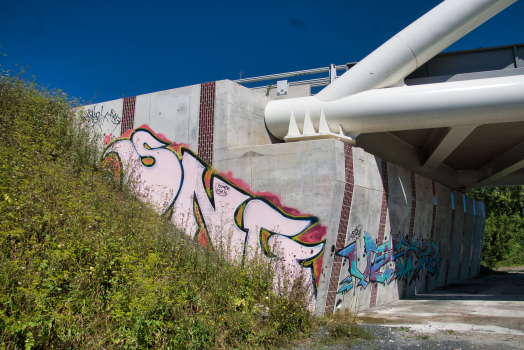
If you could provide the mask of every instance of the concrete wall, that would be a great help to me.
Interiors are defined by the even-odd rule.
[[[213,227],[229,225],[234,243],[231,249],[249,251],[242,242],[250,242],[270,259],[272,253],[264,242],[279,241],[284,249],[279,254],[288,256],[289,268],[307,271],[312,281],[312,305],[317,313],[331,313],[337,309],[362,309],[384,304],[438,287],[478,275],[485,218],[482,204],[444,186],[334,139],[286,143],[273,139],[264,126],[264,109],[270,98],[229,81],[219,81],[86,106],[85,118],[103,133],[100,142],[106,144],[105,161],[136,157],[139,172],[145,181],[139,195],[161,213],[172,211],[173,224],[180,226],[180,218],[188,211],[189,224],[183,227],[201,244],[213,247],[220,241]],[[229,208],[218,225],[218,203]],[[144,158],[153,159],[155,163],[139,165]],[[122,173],[129,171],[121,160]]]
[[[284,99],[309,96],[311,95],[311,85],[308,84],[288,86],[288,91],[286,95],[277,95],[276,83],[269,92],[269,96],[273,100]],[[265,96],[266,96],[267,92],[267,88],[256,88],[251,91],[256,92]]]

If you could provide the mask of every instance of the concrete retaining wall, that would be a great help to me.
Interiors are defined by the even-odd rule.
[[[154,159],[135,168],[147,179],[142,198],[151,202],[161,214],[173,210],[173,223],[178,225],[177,210],[182,207],[192,211],[191,224],[187,227],[188,233],[202,244],[214,247],[217,243],[213,227],[217,222],[217,202],[229,206],[226,223],[231,227],[232,237],[240,242],[251,242],[270,258],[269,242],[280,242],[284,250],[279,253],[290,258],[287,262],[289,269],[308,271],[312,281],[312,305],[317,313],[333,313],[336,309],[355,308],[363,309],[390,302],[477,275],[479,270],[485,218],[483,204],[458,192],[334,139],[286,143],[276,140],[268,133],[264,123],[264,108],[270,98],[229,81],[220,81],[159,92],[86,106],[84,116],[102,135],[101,141],[106,145],[105,160],[119,158],[121,170],[126,171],[125,158]],[[178,195],[191,193],[191,202]],[[239,246],[240,251],[250,251]]]

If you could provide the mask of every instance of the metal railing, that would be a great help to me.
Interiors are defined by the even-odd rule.
[[[263,76],[239,79],[233,81],[239,84],[244,84],[263,81],[274,80],[279,80],[285,78],[295,77],[328,72],[329,76],[320,78],[300,80],[290,81],[288,86],[304,85],[308,84],[312,87],[328,86],[337,77],[336,71],[342,70],[346,71],[355,65],[356,62],[353,63],[348,63],[344,65],[339,65],[337,66],[333,64],[328,67],[304,70],[284,73],[267,75]],[[269,88],[270,86],[276,88],[276,84],[259,86],[251,88],[254,89]]]

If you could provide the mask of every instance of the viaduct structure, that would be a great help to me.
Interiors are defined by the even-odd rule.
[[[251,89],[239,84],[249,82],[250,78],[235,82],[228,80],[206,83],[84,106],[80,114],[99,131],[104,148],[102,160],[116,171],[122,181],[138,180],[137,195],[208,249],[227,249],[233,257],[258,253],[282,262],[279,277],[290,278],[305,274],[311,280],[311,306],[317,315],[351,307],[369,308],[478,275],[480,267],[485,219],[484,204],[464,195],[468,188],[524,184],[524,45],[439,54],[444,49],[516,0],[446,0],[358,63],[345,66],[346,73],[336,79],[337,66],[332,66],[328,87],[311,97],[311,80],[296,84],[278,81],[276,94],[271,88]]]

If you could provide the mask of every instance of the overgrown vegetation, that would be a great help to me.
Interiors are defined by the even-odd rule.
[[[112,176],[98,167],[99,151],[88,127],[75,121],[71,108],[75,103],[59,90],[48,90],[22,78],[22,73],[11,77],[2,72],[0,79],[0,349],[127,348],[203,349],[210,348],[270,348],[292,342],[323,326],[323,321],[314,320],[307,308],[309,288],[300,285],[276,291],[272,283],[274,270],[257,256],[247,263],[227,261],[220,255],[193,244],[188,238],[134,197],[130,191],[120,186]],[[351,324],[351,332],[357,332],[359,326]],[[261,317],[268,311],[270,317]]]
[[[486,218],[484,242],[482,256],[482,263],[489,268],[507,266],[520,265],[524,264],[523,258],[524,230],[524,186],[513,186],[515,187],[495,188],[488,188],[476,190],[470,194],[475,198],[484,202],[486,210]]]
[[[352,345],[362,340],[370,340],[374,339],[373,335],[368,331],[357,323],[357,319],[354,313],[348,310],[338,312],[333,315],[319,317],[316,321],[316,326],[325,331],[327,335],[319,342],[326,345],[337,344],[342,341],[347,345]]]

